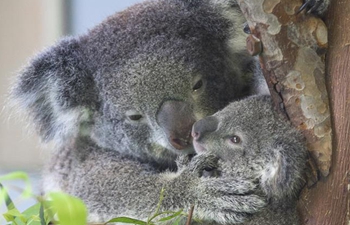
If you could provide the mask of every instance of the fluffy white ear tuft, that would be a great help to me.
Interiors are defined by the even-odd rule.
[[[305,181],[303,177],[304,172],[307,159],[306,149],[302,141],[296,139],[297,136],[295,132],[293,135],[289,134],[283,139],[275,142],[269,151],[271,154],[271,160],[270,160],[261,174],[261,181],[260,179],[261,186],[265,193],[270,197],[277,199],[291,198],[295,198],[298,194]]]
[[[16,103],[21,110],[23,110],[28,117],[30,124],[33,124],[44,142],[53,140],[60,142],[70,136],[75,135],[86,135],[88,132],[88,124],[91,124],[91,116],[96,108],[98,103],[95,84],[92,75],[87,71],[88,66],[85,63],[85,57],[81,49],[79,41],[73,38],[65,38],[56,45],[39,54],[29,64],[19,75],[15,84],[11,92],[12,101]]]
[[[268,163],[263,171],[262,171],[261,175],[261,179],[262,187],[266,190],[264,191],[270,195],[276,193],[269,193],[272,191],[276,192],[280,189],[278,188],[281,177],[282,164],[283,164],[281,155],[277,152],[279,151],[274,151],[274,157],[272,161]]]

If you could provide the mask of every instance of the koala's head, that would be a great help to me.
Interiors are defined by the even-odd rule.
[[[256,180],[260,182],[262,190],[270,196],[281,198],[287,196],[295,196],[301,185],[306,162],[306,149],[302,135],[288,122],[275,113],[269,96],[254,96],[232,103],[220,111],[195,123],[192,130],[193,140],[195,149],[198,154],[209,153],[217,155],[222,163],[221,168],[220,167],[222,176],[233,176],[242,179],[247,179]]]
[[[89,136],[100,146],[145,159],[173,160],[176,155],[183,152],[187,153],[193,151],[190,134],[191,128],[194,122],[221,109],[229,102],[246,95],[252,66],[254,61],[244,50],[244,34],[241,28],[243,21],[237,8],[230,7],[236,21],[228,20],[224,15],[224,6],[215,5],[207,1],[176,1],[160,0],[141,3],[110,17],[85,35],[74,38],[66,38],[33,59],[20,75],[12,93],[19,101],[20,106],[24,108],[45,141],[54,140],[64,145],[73,137],[82,136]]]

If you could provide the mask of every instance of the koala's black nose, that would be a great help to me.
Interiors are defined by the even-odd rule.
[[[198,141],[199,140],[207,133],[208,133],[212,132],[216,130],[218,125],[218,121],[216,117],[212,116],[210,116],[198,121],[193,125],[192,130],[192,137],[196,140]]]

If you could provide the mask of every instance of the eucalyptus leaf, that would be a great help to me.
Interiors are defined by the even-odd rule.
[[[158,221],[167,221],[172,219],[178,216],[182,213],[183,210],[182,209],[176,212],[173,212],[173,214],[169,216],[159,219]]]
[[[8,192],[6,188],[0,183],[0,202],[5,202],[6,206],[8,210],[15,209],[15,206],[12,200],[8,194]]]
[[[180,225],[180,223],[184,217],[180,216],[173,222],[173,224],[171,225]]]
[[[149,223],[139,220],[127,217],[118,217],[113,219],[112,219],[107,222],[108,223],[113,223],[111,222],[118,223],[118,222],[121,223],[133,224],[142,225],[149,225]]]
[[[10,222],[15,220],[17,217],[21,218],[21,221],[26,222],[26,220],[24,216],[15,208],[10,210],[8,210],[5,214],[4,212],[3,216],[6,220],[6,221]]]
[[[56,213],[57,213],[59,224],[66,225],[86,225],[87,223],[87,210],[85,205],[81,200],[77,198],[64,193],[58,192],[53,192],[48,194],[49,198],[52,200],[51,205]]]
[[[25,183],[25,187],[22,193],[22,197],[27,198],[31,197],[32,195],[33,194],[31,185],[27,173],[18,171],[19,172],[14,172],[1,176],[0,177],[0,183],[4,181],[15,180],[20,179],[18,180],[23,180]]]

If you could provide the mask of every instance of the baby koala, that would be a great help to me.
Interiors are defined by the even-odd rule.
[[[210,179],[217,176],[222,177],[231,177],[239,181],[254,181],[257,185],[250,194],[265,196],[268,204],[262,211],[252,216],[250,220],[244,223],[248,225],[295,225],[300,224],[296,207],[296,201],[299,193],[304,183],[303,175],[307,158],[307,152],[303,136],[286,121],[274,111],[270,96],[254,96],[232,103],[222,110],[195,123],[192,130],[193,142],[197,154],[190,163],[200,163],[208,165],[197,165],[197,167],[203,168],[201,176]],[[240,182],[232,183],[232,188],[239,189]]]

